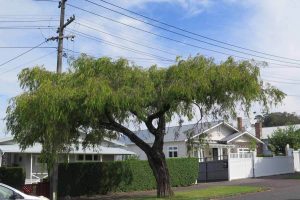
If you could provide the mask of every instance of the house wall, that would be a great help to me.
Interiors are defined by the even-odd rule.
[[[170,158],[169,157],[168,147],[172,147],[174,146],[178,148],[178,157],[187,157],[187,152],[186,143],[183,141],[175,141],[173,142],[165,142],[164,144],[163,151],[166,157],[166,158]],[[136,153],[140,160],[147,160],[147,157],[145,153],[137,146],[135,144],[131,144],[126,147],[126,150],[132,151],[132,152]]]
[[[216,140],[214,141],[220,140],[234,133],[234,131],[230,128],[224,125],[222,125],[217,127],[216,127],[206,132],[207,136],[206,138],[209,140]]]

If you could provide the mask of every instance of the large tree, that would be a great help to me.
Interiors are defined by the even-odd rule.
[[[86,133],[85,144],[95,144],[100,142],[104,136],[115,137],[117,133],[122,133],[145,152],[157,183],[157,197],[173,195],[170,185],[170,179],[163,149],[166,123],[171,121],[174,116],[184,116],[191,120],[198,112],[194,108],[200,109],[202,115],[229,117],[235,114],[237,104],[247,113],[252,103],[260,102],[266,109],[270,103],[280,103],[284,96],[282,92],[272,86],[265,84],[260,80],[259,67],[249,61],[236,62],[231,58],[220,64],[216,64],[213,60],[198,56],[179,61],[174,65],[164,68],[153,66],[147,69],[136,66],[123,59],[113,60],[106,58],[95,59],[87,56],[82,56],[74,61],[70,70],[62,74],[57,74],[38,67],[23,70],[19,75],[20,86],[24,89],[24,93],[12,99],[7,110],[7,126],[23,149],[37,142],[43,143],[43,154],[49,164],[56,159],[57,153],[67,151],[73,144],[77,144],[78,138],[82,133]],[[128,127],[128,123],[144,124],[155,139],[153,145],[147,144]]]
[[[268,113],[263,115],[262,117],[263,117],[262,121],[263,123],[263,127],[267,127],[280,126],[289,125],[300,124],[300,117],[295,114],[295,113],[280,112],[277,112],[273,113]]]
[[[300,148],[300,129],[296,129],[296,127],[291,125],[292,126],[290,126],[286,128],[279,128],[273,132],[274,133],[270,136],[268,136],[268,139],[269,147],[276,155],[281,154],[286,154],[285,149],[287,145],[288,144],[289,144],[291,148],[296,149],[296,150]]]

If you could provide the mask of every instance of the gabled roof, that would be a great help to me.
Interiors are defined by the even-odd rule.
[[[211,130],[221,125],[228,126],[226,127],[230,128],[236,132],[238,132],[240,131],[228,123],[226,122],[221,122],[205,130],[204,131],[197,134],[192,137],[193,138],[197,137],[202,134],[206,133]]]
[[[251,134],[249,132],[245,131],[246,132],[238,132],[230,135],[220,140],[220,141],[224,142],[229,143],[245,135],[255,140],[260,143],[264,143],[262,141]]]
[[[225,122],[221,121],[217,121],[215,122],[208,122],[196,124],[190,124],[186,125],[178,126],[167,127],[166,132],[166,134],[164,138],[164,142],[171,142],[186,141],[187,139],[186,132],[190,130],[194,130],[195,132],[194,136],[191,137],[193,138],[199,136],[199,135],[208,131],[221,125],[224,125],[230,128],[234,131],[238,131],[238,130],[229,124]],[[154,137],[147,129],[145,130],[135,131],[135,134],[147,143],[151,145],[154,141]],[[127,145],[134,144],[125,136],[120,136],[120,140],[126,144]]]

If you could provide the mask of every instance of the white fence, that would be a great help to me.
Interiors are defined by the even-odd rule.
[[[251,156],[247,155],[238,156],[234,155],[230,155],[228,160],[229,180],[248,178],[274,175],[290,173],[294,172],[294,156],[285,156],[263,157],[258,157],[254,154]],[[299,166],[300,169],[300,163]],[[299,160],[299,155],[298,158]]]
[[[232,156],[229,156],[228,163],[228,176],[229,180],[240,179],[244,178],[248,178],[253,177],[253,159],[252,157],[248,158],[236,157],[236,155]]]
[[[299,150],[297,151],[293,151],[294,163],[294,169],[296,172],[300,172],[300,154]]]

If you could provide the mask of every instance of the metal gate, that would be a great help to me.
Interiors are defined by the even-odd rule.
[[[198,182],[208,182],[217,181],[228,180],[228,160],[219,160],[207,161],[207,160],[204,162],[200,162],[199,165]]]

